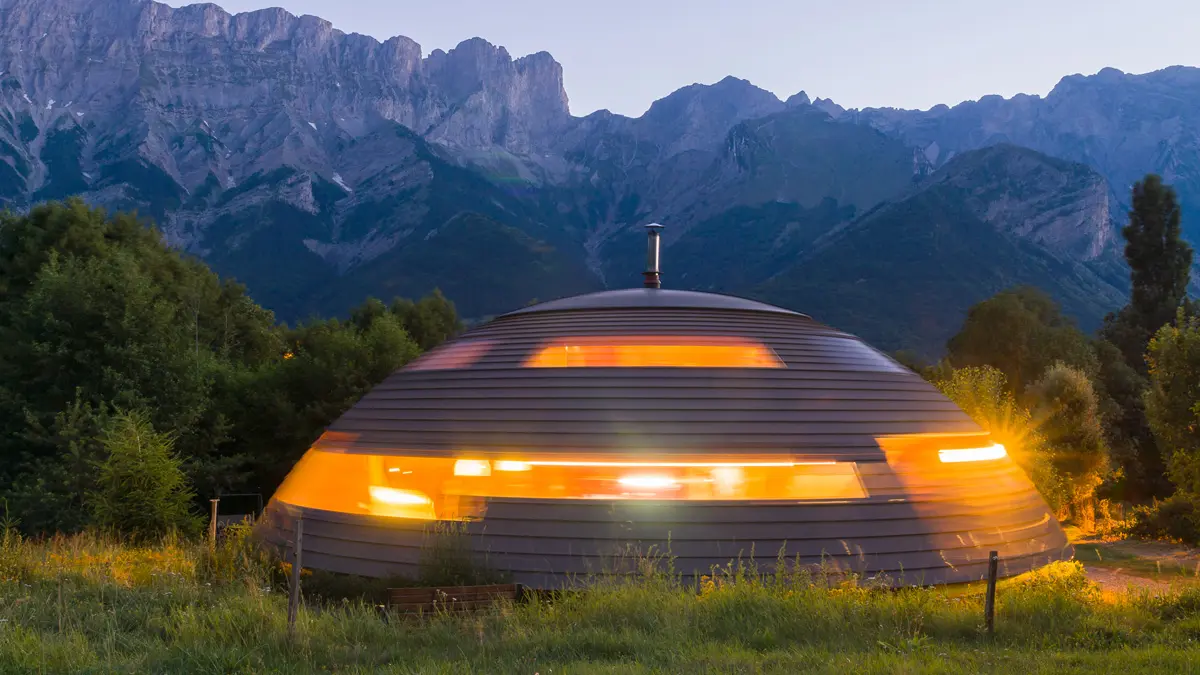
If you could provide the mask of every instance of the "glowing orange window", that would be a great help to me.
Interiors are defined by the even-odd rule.
[[[682,336],[592,336],[555,340],[545,344],[524,362],[526,368],[627,367],[742,368],[782,368],[787,367],[770,348],[760,343],[738,338]]]

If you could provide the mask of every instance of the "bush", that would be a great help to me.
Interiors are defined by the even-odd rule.
[[[1200,497],[1190,494],[1178,493],[1163,501],[1156,501],[1153,505],[1137,507],[1134,511],[1133,522],[1130,533],[1136,536],[1149,539],[1162,539],[1180,541],[1192,545],[1200,545]]]
[[[100,526],[142,541],[174,531],[195,532],[199,522],[189,511],[194,494],[181,467],[181,460],[173,454],[173,436],[156,432],[145,414],[140,412],[124,412],[117,415],[105,432],[103,442],[106,458],[99,464],[96,489],[89,495],[93,521]]]
[[[1090,529],[1094,516],[1094,494],[1109,469],[1108,452],[1100,417],[1098,400],[1092,385],[1085,373],[1059,362],[1047,370],[1039,381],[1030,387],[1029,394],[1033,407],[1033,417],[1045,442],[1045,450],[1056,472],[1065,481],[1072,513],[1082,525]]]

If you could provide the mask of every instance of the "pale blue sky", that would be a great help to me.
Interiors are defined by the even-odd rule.
[[[692,82],[710,83],[735,74],[784,98],[802,89],[849,107],[888,106],[924,109],[941,102],[951,104],[989,94],[1046,94],[1064,74],[1091,74],[1108,65],[1137,74],[1172,65],[1200,65],[1200,0],[1161,0],[1154,2],[1110,0],[418,0],[217,0],[227,11],[238,12],[273,6],[323,17],[343,31],[364,33],[383,39],[400,33],[420,43],[425,54],[435,48],[449,49],[465,38],[478,36],[506,47],[514,57],[544,49],[563,64],[572,113],[580,116],[601,108],[637,117],[654,100]],[[191,4],[183,0],[168,0],[171,5]]]

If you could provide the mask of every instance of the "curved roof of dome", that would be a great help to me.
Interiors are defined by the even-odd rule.
[[[541,312],[592,309],[656,308],[691,309],[721,309],[770,312],[806,316],[780,307],[734,296],[690,291],[644,288],[633,288],[598,292],[550,301],[521,309],[503,316],[508,316]]]
[[[315,447],[350,451],[439,455],[536,453],[650,455],[699,453],[790,454],[816,458],[873,460],[884,458],[876,438],[917,433],[981,433],[979,426],[926,381],[860,340],[797,313],[740,298],[692,292],[634,289],[567,298],[513,312],[467,332],[395,372],[334,423]],[[711,365],[610,362],[623,349],[637,357],[645,344],[673,345],[672,349],[713,354],[725,348],[745,362]],[[585,367],[565,355],[588,349],[598,360]]]

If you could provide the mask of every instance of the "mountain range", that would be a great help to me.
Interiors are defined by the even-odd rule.
[[[417,296],[440,287],[468,318],[479,319],[541,300],[638,283],[644,259],[644,223],[663,222],[665,285],[748,295],[802,311],[889,348],[936,354],[972,304],[1014,284],[1035,284],[1050,293],[1087,329],[1124,302],[1128,284],[1119,232],[1132,183],[1148,172],[1158,172],[1181,194],[1187,237],[1200,242],[1200,68],[1174,67],[1140,76],[1107,69],[1093,76],[1067,76],[1046,96],[995,97],[922,111],[846,108],[801,92],[784,100],[737,77],[679,88],[636,119],[602,111],[583,117],[571,116],[560,65],[546,52],[516,58],[479,37],[426,55],[413,40],[341,33],[325,20],[272,9],[233,15],[210,3],[174,8],[147,0],[0,0],[0,203],[14,209],[74,195],[111,209],[134,209],[159,227],[169,242],[244,283],[256,299],[286,320],[343,313],[366,297]]]

